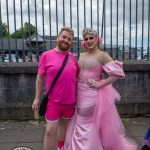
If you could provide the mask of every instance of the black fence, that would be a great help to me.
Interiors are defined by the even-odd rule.
[[[142,59],[149,59],[150,53],[149,49],[150,33],[150,0],[79,0],[12,0],[0,0],[0,62],[16,62],[35,61],[39,61],[40,56],[43,52],[52,48],[56,46],[56,38],[61,27],[66,26],[72,27],[75,32],[75,38],[73,39],[73,43],[70,51],[76,54],[78,59],[82,50],[80,43],[82,39],[81,33],[83,29],[87,27],[95,29],[103,39],[102,50],[106,51],[115,59],[121,60]]]

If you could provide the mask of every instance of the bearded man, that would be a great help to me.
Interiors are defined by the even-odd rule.
[[[69,122],[73,114],[74,114],[76,97],[76,82],[78,70],[78,66],[77,61],[73,53],[68,52],[71,45],[74,34],[74,30],[68,27],[62,27],[57,38],[57,44],[56,48],[51,49],[51,50],[44,52],[41,56],[38,68],[38,72],[36,82],[36,89],[35,98],[33,102],[32,107],[33,111],[37,110],[39,108],[40,102],[40,95],[44,81],[45,81],[46,87],[46,91],[48,92],[51,85],[56,75],[61,67],[65,57],[68,55],[68,60],[64,69],[54,86],[52,90],[50,92],[48,97],[48,101],[47,108],[45,116],[46,120],[46,127],[44,141],[44,150],[53,150],[55,145],[55,141],[57,133],[58,133],[58,150],[62,150],[63,148],[66,132]]]

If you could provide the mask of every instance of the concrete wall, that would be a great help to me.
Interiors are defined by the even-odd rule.
[[[37,63],[32,63],[0,63],[0,119],[33,119],[33,113],[31,107],[34,98],[35,90],[35,83],[37,71]],[[117,105],[118,110],[121,115],[143,115],[150,114],[150,61],[128,61],[124,63],[124,70],[126,75],[125,79],[117,81],[114,86],[118,91],[121,95],[121,101]]]

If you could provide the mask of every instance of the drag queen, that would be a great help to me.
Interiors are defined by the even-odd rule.
[[[93,29],[85,28],[82,33],[83,39],[82,45],[86,52],[82,53],[79,60],[79,66],[80,70],[78,79],[76,111],[69,125],[67,132],[64,148],[64,150],[136,150],[137,148],[136,144],[132,140],[125,137],[124,128],[123,124],[116,109],[115,102],[120,100],[120,96],[118,92],[113,88],[112,83],[118,79],[124,79],[125,75],[122,68],[122,62],[118,61],[113,61],[111,57],[107,53],[100,51],[99,46],[102,42],[102,38],[98,37],[98,33]],[[103,77],[103,72],[106,72],[108,75],[107,79]]]

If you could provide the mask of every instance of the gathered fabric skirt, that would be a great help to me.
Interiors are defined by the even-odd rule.
[[[100,89],[92,88],[87,84],[82,82],[78,82],[77,101],[76,108],[77,106],[76,111],[73,117],[72,118],[67,131],[64,148],[66,150],[134,150],[138,149],[136,143],[132,140],[126,137],[125,134],[124,127],[117,110],[115,104],[115,102],[120,100],[120,96],[118,92],[110,85]]]

